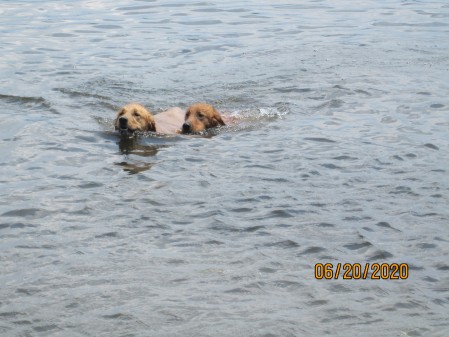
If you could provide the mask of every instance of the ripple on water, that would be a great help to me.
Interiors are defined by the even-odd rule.
[[[265,246],[270,247],[276,247],[288,249],[294,248],[298,248],[299,246],[300,245],[296,242],[292,240],[284,240],[279,242],[269,243],[265,244]]]
[[[290,336],[343,335],[349,326],[353,335],[447,336],[448,211],[447,154],[447,22],[449,7],[439,2],[408,1],[397,7],[374,1],[357,3],[332,1],[290,2],[192,2],[146,0],[84,1],[81,7],[70,1],[9,1],[1,6],[2,64],[0,68],[1,159],[0,170],[1,243],[0,336],[57,335]],[[112,120],[120,105],[138,100],[157,113],[172,105],[185,107],[197,100],[207,100],[238,122],[198,137],[145,134],[124,141],[114,132]],[[320,281],[313,278],[314,262],[400,263],[409,260],[410,279],[398,282]]]
[[[430,149],[435,150],[439,150],[438,146],[435,145],[430,143],[426,143],[425,145],[424,143],[424,146]]]
[[[25,209],[20,209],[8,211],[2,214],[2,216],[7,217],[15,217],[22,218],[35,219],[44,218],[53,213],[51,212],[46,210],[35,208],[23,208]]]
[[[307,137],[303,139],[305,140],[309,140],[317,142],[330,143],[334,143],[336,142],[332,140],[327,138],[317,137]]]
[[[377,250],[369,256],[368,255],[367,260],[371,262],[386,261],[395,256],[391,253],[387,251],[383,250]]]
[[[25,111],[29,112],[30,110],[34,112],[44,113],[45,112],[49,112],[53,114],[60,114],[45,98],[41,97],[32,97],[22,96],[8,95],[0,94],[0,102],[4,102],[5,104],[9,104],[18,108],[20,108],[19,112]]]
[[[350,250],[367,250],[365,249],[372,246],[372,244],[370,242],[366,241],[358,243],[353,243],[344,245],[344,247]]]
[[[393,227],[387,222],[379,222],[374,225],[380,227],[385,228],[392,229],[392,230],[400,232],[401,231]]]
[[[255,226],[251,226],[247,227],[242,231],[250,233],[254,232],[257,232],[261,230],[266,229],[266,226],[257,225]],[[259,234],[261,233],[260,231]],[[266,233],[265,231],[264,233]]]
[[[300,255],[298,256],[305,255],[315,255],[319,253],[325,252],[327,249],[323,247],[314,246],[312,247],[307,248],[297,255]]]

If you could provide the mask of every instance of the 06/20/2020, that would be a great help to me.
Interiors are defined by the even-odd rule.
[[[404,263],[399,264],[394,262],[390,264],[386,263],[378,264],[380,263],[366,263],[363,265],[359,263],[339,263],[335,264],[327,263],[317,263],[315,266],[315,279],[337,279],[341,277],[344,279],[383,279],[381,280],[407,279],[409,275],[409,269],[408,264]]]

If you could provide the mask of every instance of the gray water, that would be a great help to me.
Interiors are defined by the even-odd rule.
[[[449,99],[449,4],[445,1],[236,1],[184,2],[177,0],[10,1],[0,3],[0,336],[449,336]],[[238,126],[226,127],[207,137],[145,135],[139,138],[120,140],[111,123],[120,105],[136,101],[158,113],[169,106],[186,106],[204,100],[241,120]],[[406,263],[409,267],[408,279],[315,280],[315,263]]]

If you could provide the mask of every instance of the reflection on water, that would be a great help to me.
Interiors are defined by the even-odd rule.
[[[156,138],[149,136],[135,134],[131,136],[119,135],[119,141],[117,142],[120,152],[126,160],[115,164],[123,168],[123,170],[131,174],[134,174],[148,170],[152,168],[155,162],[151,162],[139,160],[133,157],[135,156],[147,158],[156,156],[160,149],[168,147],[170,145],[162,144],[151,144],[151,140]]]
[[[132,154],[143,157],[150,157],[154,156],[158,153],[159,149],[168,146],[166,145],[153,145],[151,144],[147,145],[142,144],[142,139],[137,135],[131,137],[125,136],[121,136],[119,141],[117,144],[119,145],[119,149],[121,153],[127,155]]]
[[[123,170],[131,174],[135,174],[141,172],[151,169],[151,167],[155,164],[149,163],[136,163],[136,164],[125,162],[119,162],[121,163],[116,163],[116,165],[120,166],[124,169]]]

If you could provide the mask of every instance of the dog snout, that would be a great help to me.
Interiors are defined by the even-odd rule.
[[[187,122],[185,122],[182,126],[182,132],[185,133],[190,133],[191,131],[191,124]]]
[[[122,117],[119,118],[119,124],[121,129],[123,129],[127,128],[128,123],[128,119],[127,118],[122,116]]]

